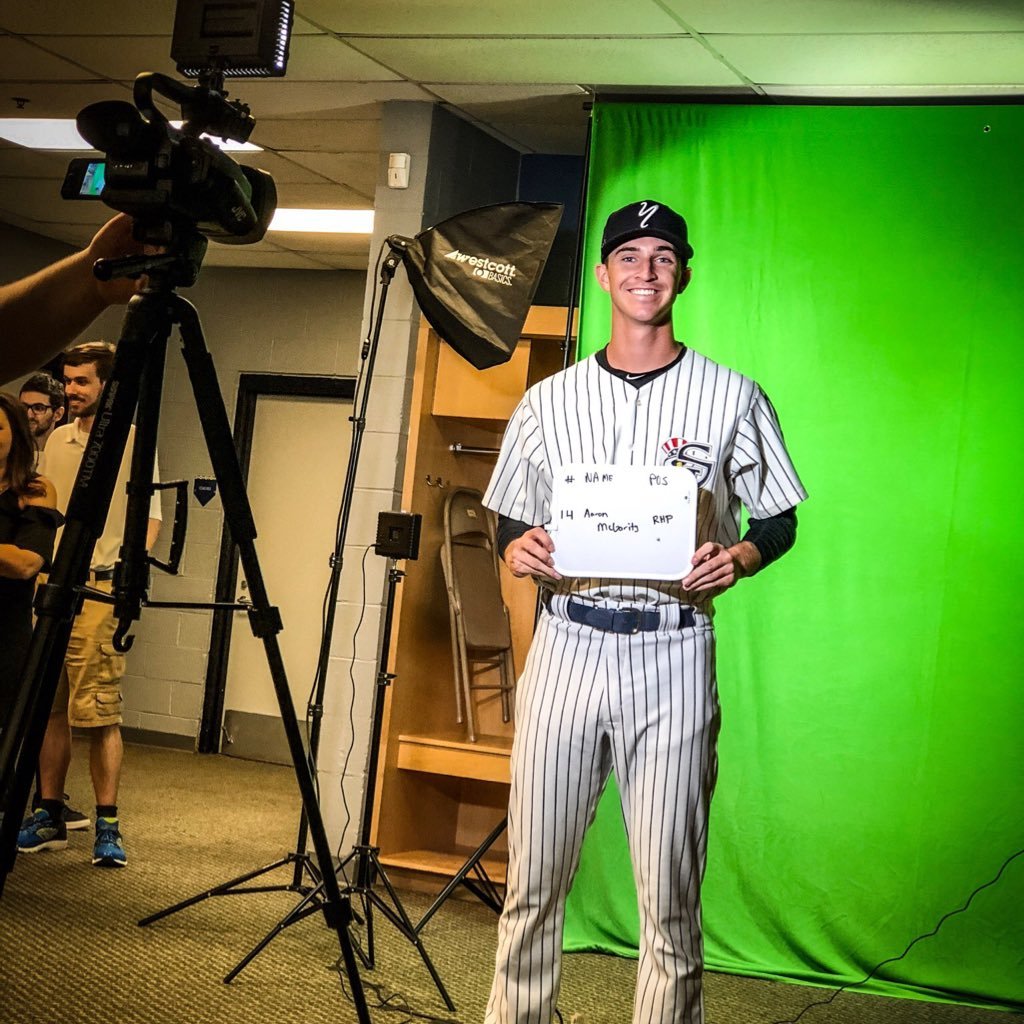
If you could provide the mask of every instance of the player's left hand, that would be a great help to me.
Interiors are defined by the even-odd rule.
[[[738,580],[755,572],[760,562],[758,549],[748,542],[742,541],[733,547],[727,548],[716,542],[707,542],[696,551],[691,561],[695,568],[682,581],[683,589],[701,600],[713,598],[731,588]]]

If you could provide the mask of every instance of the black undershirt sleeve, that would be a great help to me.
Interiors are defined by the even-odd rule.
[[[499,512],[496,535],[497,535],[498,552],[503,561],[506,548],[513,540],[517,539],[533,528],[533,525],[503,516]]]
[[[758,571],[785,554],[795,543],[797,520],[795,508],[791,508],[777,515],[760,519],[750,519],[747,530],[742,539],[751,543],[757,548],[761,557],[761,562]],[[531,524],[520,521],[498,514],[497,539],[499,553],[502,558],[508,545],[514,540],[522,536],[532,528]]]
[[[758,571],[785,554],[795,543],[797,520],[795,508],[791,508],[779,514],[761,519],[749,519],[748,528],[742,539],[754,545],[760,553],[761,561]]]

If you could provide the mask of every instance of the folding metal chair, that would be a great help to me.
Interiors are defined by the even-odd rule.
[[[494,518],[482,503],[481,492],[461,487],[449,493],[444,510],[444,538],[440,555],[448,594],[457,716],[457,722],[466,724],[469,742],[476,742],[474,691],[496,690],[500,694],[503,722],[509,722],[512,716],[512,693],[515,685],[510,620],[501,592]],[[498,668],[499,683],[474,682],[475,676]]]

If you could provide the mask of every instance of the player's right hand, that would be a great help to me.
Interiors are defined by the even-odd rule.
[[[539,575],[554,580],[559,580],[563,577],[555,571],[553,557],[554,545],[550,535],[540,526],[532,528],[520,537],[507,544],[503,557],[506,565],[515,577],[520,578],[530,575]]]

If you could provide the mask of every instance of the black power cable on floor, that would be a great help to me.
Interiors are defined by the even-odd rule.
[[[410,1006],[405,996],[397,992],[387,993],[384,984],[368,981],[364,978],[362,982],[364,989],[376,998],[376,1002],[369,1003],[369,1008],[387,1013],[402,1013],[406,1016],[393,1024],[412,1024],[416,1021],[425,1021],[429,1024],[462,1024],[456,1017],[440,1017],[427,1013],[417,1011]],[[331,970],[337,972],[346,998],[351,1002],[351,995],[346,984],[347,976],[340,959],[331,966]]]
[[[836,989],[828,999],[816,1001],[809,1004],[794,1018],[773,1022],[773,1024],[796,1024],[810,1010],[816,1007],[829,1005],[842,993],[866,984],[882,967],[903,959],[918,942],[936,935],[944,922],[953,916],[966,912],[976,895],[985,889],[995,885],[1011,862],[1024,854],[1024,848],[1007,857],[993,878],[974,889],[962,906],[943,915],[931,931],[915,937],[899,955],[884,960],[878,964],[860,981]]]

